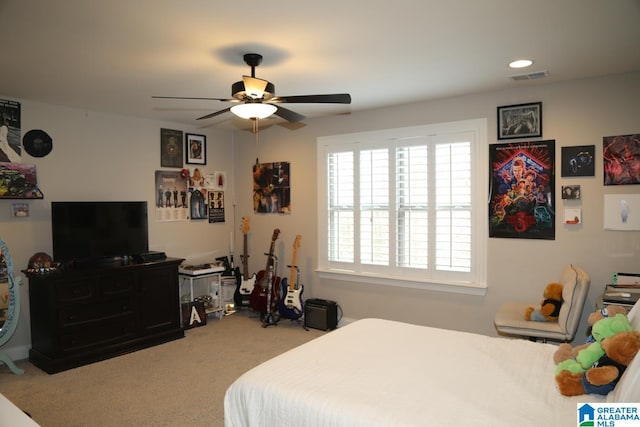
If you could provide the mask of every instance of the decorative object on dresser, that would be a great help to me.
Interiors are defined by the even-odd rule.
[[[184,259],[168,258],[164,260],[139,264],[131,263],[93,264],[84,268],[70,268],[45,275],[24,271],[29,280],[29,292],[32,347],[29,352],[29,362],[51,374],[184,337],[184,332],[180,325],[180,310],[178,286],[178,266]]]

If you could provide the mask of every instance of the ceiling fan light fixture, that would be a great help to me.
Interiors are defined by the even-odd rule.
[[[231,107],[231,112],[237,116],[244,119],[263,119],[268,117],[273,114],[277,111],[277,107],[273,105],[269,104],[261,103],[246,103],[240,104]]]

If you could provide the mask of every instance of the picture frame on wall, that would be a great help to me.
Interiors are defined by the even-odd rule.
[[[595,145],[584,145],[582,146],[578,146],[562,147],[561,170],[561,176],[564,177],[591,176],[595,176]]]
[[[542,137],[542,102],[535,102],[533,103],[520,104],[497,107],[498,140]]]
[[[489,215],[489,237],[555,240],[556,197],[555,196],[555,140],[527,141],[493,144],[489,145],[490,172]]]
[[[185,142],[186,164],[195,164],[206,165],[206,136],[204,135],[186,133]]]
[[[161,128],[161,167],[176,168],[183,168],[183,147],[182,149],[183,132],[179,130]]]

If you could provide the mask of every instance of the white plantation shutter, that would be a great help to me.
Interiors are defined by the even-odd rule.
[[[429,264],[428,258],[429,254],[429,214],[428,210],[429,204],[428,148],[425,144],[416,146],[398,147],[396,152],[397,240],[397,254],[398,266],[403,267],[421,268],[426,269]]]
[[[449,143],[437,143],[435,147],[436,166],[435,177],[436,209],[435,240],[435,268],[439,270],[445,270],[467,272],[471,271],[471,153],[469,141]],[[464,140],[464,136],[458,137]]]
[[[389,246],[390,242],[389,211],[389,149],[378,149],[376,150],[365,150],[360,152],[360,168],[359,172],[360,184],[360,258],[362,264],[389,265]]]
[[[348,262],[354,262],[354,233],[355,227],[354,218],[355,184],[354,157],[353,152],[339,152],[328,155],[328,208],[329,214],[328,229],[329,259],[333,261]]]
[[[487,165],[477,146],[485,138],[480,130],[486,129],[474,120],[441,126],[437,125],[319,138],[319,172],[326,178],[319,186],[319,206],[325,206],[321,213],[319,232],[320,271],[341,272],[368,277],[395,278],[417,282],[443,283],[455,285],[484,282],[486,234],[482,225],[486,218],[482,195],[484,187],[477,178],[480,167]]]

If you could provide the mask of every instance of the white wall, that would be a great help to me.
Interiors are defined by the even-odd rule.
[[[155,170],[166,169],[160,167],[160,128],[176,129],[207,136],[207,165],[197,167],[206,172],[225,171],[228,177],[233,176],[232,161],[232,133],[209,128],[199,129],[173,123],[166,123],[76,109],[65,108],[17,99],[21,102],[22,136],[30,129],[44,129],[53,139],[53,151],[43,158],[34,158],[23,152],[23,163],[35,164],[39,186],[44,194],[44,200],[29,200],[30,214],[29,218],[12,218],[11,204],[22,200],[0,200],[0,238],[6,241],[11,253],[16,275],[25,276],[19,271],[27,267],[29,258],[35,253],[41,251],[52,254],[50,202],[58,200],[147,200],[149,211],[149,249],[167,252],[168,256],[186,258],[195,262],[210,260],[228,254],[230,243],[229,235],[233,229],[233,181],[229,180],[226,194],[226,222],[214,224],[206,222],[155,222]],[[15,335],[3,349],[15,358],[26,357],[30,342],[28,282],[25,278],[21,287],[22,313]]]
[[[22,134],[31,129],[44,129],[55,139],[52,153],[40,159],[24,155],[23,162],[35,164],[45,199],[29,201],[31,217],[18,219],[10,217],[11,200],[0,200],[0,236],[10,247],[16,270],[26,268],[29,257],[38,250],[51,253],[50,202],[54,200],[147,200],[150,207],[150,249],[195,260],[228,254],[230,230],[236,234],[236,254],[242,251],[238,218],[247,214],[252,218],[248,240],[250,273],[263,269],[273,229],[278,226],[282,232],[276,246],[281,275],[287,276],[295,234],[303,234],[297,260],[305,287],[304,298],[317,297],[337,300],[348,318],[378,317],[494,335],[493,316],[500,303],[511,300],[539,302],[543,286],[556,278],[568,262],[581,266],[591,275],[592,285],[577,342],[584,340],[585,318],[614,271],[640,272],[640,232],[603,231],[603,193],[640,193],[640,186],[604,187],[601,154],[603,136],[640,132],[640,73],[546,85],[525,83],[519,88],[310,120],[301,128],[293,131],[280,126],[265,127],[257,136],[241,130],[233,134],[212,128],[190,129],[185,126],[22,101]],[[496,106],[543,101],[543,138],[556,140],[557,163],[562,146],[596,145],[596,177],[563,178],[556,172],[557,193],[564,184],[582,185],[582,200],[568,204],[557,198],[557,208],[576,205],[583,208],[583,225],[564,226],[557,216],[555,241],[488,239],[488,291],[484,297],[322,280],[315,275],[317,211],[316,138],[320,136],[487,117],[489,125],[489,143],[496,143]],[[205,172],[226,171],[228,179],[226,223],[156,223],[153,218],[154,194],[154,171],[160,168],[160,127],[174,128],[207,135],[208,152]],[[251,167],[259,157],[260,162],[291,161],[292,215],[253,215],[251,203],[252,182]],[[23,314],[14,338],[2,350],[25,358],[30,344],[27,280],[21,288]],[[231,208],[234,191],[236,210]]]
[[[603,231],[603,194],[608,193],[639,193],[640,186],[603,186],[602,136],[640,133],[640,72],[550,85],[525,83],[520,87],[513,89],[310,120],[304,128],[293,131],[275,125],[260,132],[257,147],[253,135],[237,134],[235,144],[237,203],[238,216],[251,215],[250,248],[250,272],[262,269],[272,232],[275,227],[282,229],[275,251],[281,261],[280,273],[287,276],[286,264],[290,263],[294,238],[299,232],[303,236],[298,254],[306,298],[317,297],[337,300],[348,318],[378,317],[427,325],[494,335],[493,315],[502,302],[517,300],[539,304],[543,287],[558,277],[564,267],[571,263],[582,267],[591,275],[592,283],[577,342],[585,340],[586,318],[613,272],[640,272],[640,232]],[[314,271],[316,264],[316,227],[318,207],[316,201],[316,138],[321,136],[486,117],[488,121],[488,143],[496,143],[496,106],[538,101],[543,102],[543,139],[556,139],[556,163],[558,167],[563,146],[596,145],[596,177],[561,178],[559,167],[556,172],[557,209],[555,241],[489,238],[488,247],[488,290],[485,296],[477,296],[399,288],[320,279]],[[251,167],[257,156],[261,162],[291,161],[292,215],[253,214],[251,206]],[[583,207],[583,224],[576,226],[562,225],[563,207]],[[561,185],[581,184],[582,198],[578,201],[563,201],[560,197]]]

